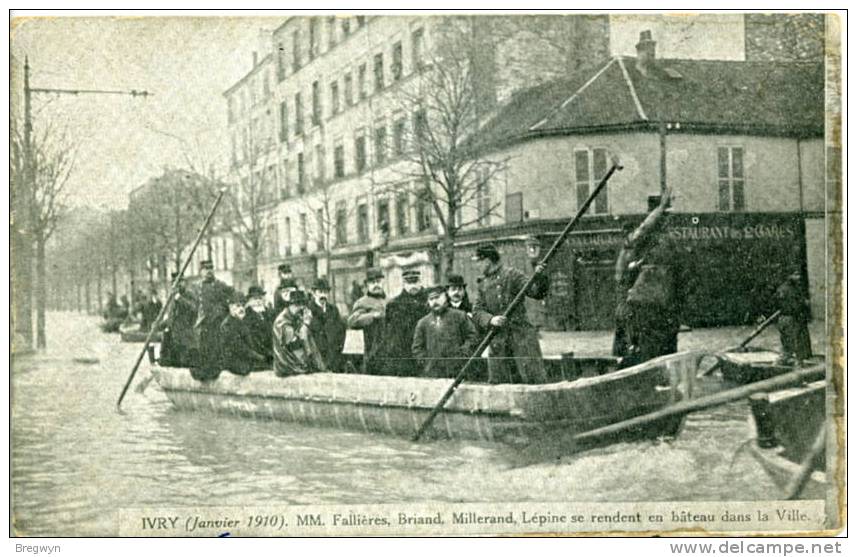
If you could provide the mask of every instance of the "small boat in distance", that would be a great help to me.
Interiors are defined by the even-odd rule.
[[[494,441],[518,445],[559,433],[566,435],[589,430],[660,409],[693,396],[697,369],[704,352],[687,352],[660,357],[636,366],[599,375],[545,384],[506,384],[462,383],[426,433],[429,438]],[[153,366],[153,377],[179,410],[212,412],[411,437],[415,433],[448,387],[450,379],[331,373],[318,373],[278,378],[272,371],[256,372],[244,377],[225,372],[215,381],[201,382],[194,380],[187,369]],[[651,438],[678,434],[683,424],[683,416],[649,424],[631,436]]]

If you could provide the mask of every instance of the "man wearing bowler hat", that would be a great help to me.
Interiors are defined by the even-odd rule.
[[[482,244],[477,249],[473,259],[479,262],[483,275],[478,290],[477,300],[474,306],[474,319],[480,328],[487,330],[489,326],[498,330],[490,345],[490,356],[488,361],[489,383],[542,383],[547,382],[537,330],[527,319],[525,304],[521,302],[507,318],[503,313],[528,280],[520,270],[502,264],[499,252],[494,244]],[[544,299],[549,292],[549,279],[544,272],[544,265],[535,265],[535,279],[527,291],[526,296],[539,300]]]
[[[312,298],[309,302],[308,307],[314,317],[310,325],[310,330],[327,368],[331,371],[342,371],[342,356],[346,335],[346,327],[335,304],[329,300],[330,286],[325,278],[317,278],[312,286]]]
[[[220,325],[229,313],[229,304],[235,293],[232,287],[215,278],[212,260],[204,260],[200,265],[202,279],[198,288],[198,309],[197,318],[194,326],[199,350],[199,367],[190,369],[195,379],[204,380],[215,379],[219,374],[221,366],[221,344]]]
[[[310,328],[313,314],[306,308],[307,301],[306,294],[298,289],[289,294],[285,308],[278,316],[273,326],[274,344],[274,370],[276,375],[282,377],[324,371],[328,371],[315,343]]]
[[[419,365],[412,353],[411,349],[417,323],[428,312],[427,299],[422,283],[421,271],[417,265],[403,268],[403,291],[388,303],[386,309],[386,324],[384,337],[385,355],[384,353],[383,374],[402,376],[415,375],[419,373]]]
[[[462,275],[450,273],[447,278],[447,288],[446,292],[449,305],[450,308],[457,309],[469,314],[472,312],[472,306],[466,288],[466,284]]]
[[[253,285],[248,288],[246,307],[246,314],[244,318],[244,322],[248,331],[252,348],[266,357],[266,362],[270,366],[272,362],[273,352],[273,340],[272,329],[275,317],[272,309],[265,304],[265,290],[259,286]]]
[[[383,286],[383,271],[379,268],[369,268],[366,273],[366,293],[355,302],[347,321],[347,328],[363,330],[363,361],[362,372],[369,374],[381,374],[379,359],[383,357],[384,329],[386,310],[386,298]]]

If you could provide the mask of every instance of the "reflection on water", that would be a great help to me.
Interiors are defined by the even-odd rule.
[[[669,442],[618,444],[523,467],[511,448],[470,442],[412,443],[406,439],[289,424],[175,411],[154,383],[142,396],[131,391],[123,403],[124,414],[115,413],[115,402],[141,344],[120,344],[118,336],[100,333],[95,319],[67,313],[49,316],[49,352],[15,362],[12,385],[12,489],[14,530],[20,535],[116,535],[115,512],[124,507],[214,505],[222,506],[441,501],[584,501],[749,500],[778,498],[778,490],[748,455],[737,454],[748,434],[746,403],[737,403],[690,416],[681,437]],[[75,363],[74,358],[98,358],[97,364]]]

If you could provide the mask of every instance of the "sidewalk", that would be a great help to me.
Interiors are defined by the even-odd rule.
[[[547,357],[556,356],[568,352],[574,352],[576,356],[596,357],[611,355],[613,331],[543,331],[539,334],[543,355]],[[754,330],[753,326],[732,326],[728,327],[694,329],[679,333],[679,350],[703,350],[716,351],[736,346]],[[750,346],[779,351],[780,345],[778,332],[774,324],[750,343]],[[813,354],[824,354],[825,336],[824,322],[816,320],[810,324]],[[346,340],[345,353],[362,353],[362,336],[359,331],[349,330]]]

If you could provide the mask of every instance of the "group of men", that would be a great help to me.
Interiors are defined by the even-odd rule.
[[[426,286],[418,266],[403,269],[403,291],[389,300],[384,291],[384,274],[380,268],[367,269],[364,295],[355,301],[347,319],[343,319],[329,298],[330,288],[325,279],[317,279],[308,293],[297,285],[288,265],[281,265],[273,306],[266,306],[264,289],[251,285],[245,297],[215,277],[211,261],[201,263],[201,281],[193,292],[180,280],[165,325],[160,360],[162,365],[189,367],[194,378],[203,381],[213,380],[224,370],[241,375],[273,367],[278,377],[324,371],[347,372],[343,351],[347,327],[362,331],[364,343],[362,373],[402,376],[453,377],[478,345],[479,337],[490,328],[497,329],[489,348],[488,381],[495,383],[542,383],[547,381],[536,328],[528,321],[523,303],[506,317],[505,309],[528,280],[524,272],[503,264],[497,247],[488,243],[478,247],[474,259],[480,263],[482,274],[475,303],[471,303],[463,276],[451,273],[443,283]],[[534,265],[535,276],[526,294],[541,300],[548,294],[549,280],[542,266]]]

